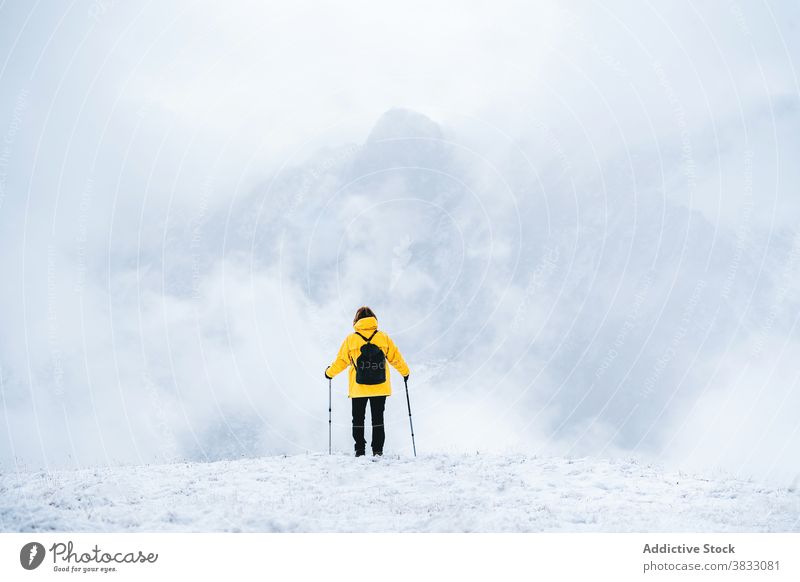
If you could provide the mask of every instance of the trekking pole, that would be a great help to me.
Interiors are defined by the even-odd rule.
[[[404,378],[405,387],[409,417],[410,426],[412,439],[412,445],[415,458],[416,456],[415,438],[414,434],[412,417],[410,403],[407,379]]]
[[[328,409],[329,415],[329,455],[331,455],[331,418],[331,411],[332,409],[331,404],[332,400],[331,395],[332,388],[331,387],[332,380],[329,378],[329,405]]]

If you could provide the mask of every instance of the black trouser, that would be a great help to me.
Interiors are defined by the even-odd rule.
[[[363,453],[365,451],[366,441],[364,437],[365,427],[365,418],[367,401],[369,401],[372,425],[372,440],[371,445],[373,452],[377,452],[382,453],[385,439],[384,422],[384,413],[386,396],[372,396],[366,397],[352,398],[352,416],[353,430],[352,432],[355,443],[355,451]]]

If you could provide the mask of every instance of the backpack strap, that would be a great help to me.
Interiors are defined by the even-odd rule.
[[[378,330],[376,329],[369,338],[366,337],[360,333],[356,331],[355,333],[364,340],[365,340],[366,343],[370,343],[373,338],[377,334]]]

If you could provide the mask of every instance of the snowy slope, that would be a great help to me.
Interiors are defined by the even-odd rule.
[[[627,461],[474,455],[427,455],[416,458],[390,456],[378,459],[313,454],[203,463],[121,467],[45,473],[4,473],[0,478],[0,529],[6,531],[257,531],[261,532],[356,531],[442,532],[447,531],[800,531],[800,492],[767,488],[739,480],[710,480],[673,473]]]

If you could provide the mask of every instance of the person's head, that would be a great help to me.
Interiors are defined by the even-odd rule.
[[[354,324],[361,319],[369,317],[376,317],[374,313],[370,307],[366,306],[363,306],[357,309],[353,322]]]

